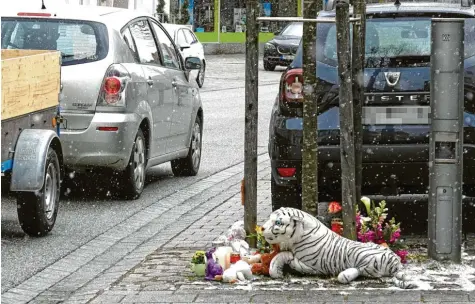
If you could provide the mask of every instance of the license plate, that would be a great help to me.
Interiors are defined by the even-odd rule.
[[[392,124],[396,125],[409,124],[430,124],[430,106],[396,106],[392,107],[363,107],[363,124],[368,125],[385,125]]]
[[[281,56],[281,60],[294,60],[294,56],[292,55],[281,55],[280,58]]]

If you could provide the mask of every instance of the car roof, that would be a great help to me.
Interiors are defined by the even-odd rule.
[[[401,5],[395,5],[394,3],[372,4],[367,4],[367,14],[371,15],[386,14],[391,14],[412,15],[424,13],[431,14],[443,14],[466,15],[469,17],[475,17],[475,7],[464,7],[459,4],[426,2],[401,2]],[[324,17],[335,17],[335,10],[330,11],[323,11],[318,15]],[[352,7],[350,7],[350,13],[352,13]]]
[[[187,29],[191,30],[189,26],[177,24],[163,23],[162,24],[165,28],[168,31],[172,31],[174,32],[180,29]]]
[[[131,20],[140,17],[153,17],[145,12],[114,7],[98,6],[70,5],[61,4],[50,5],[43,11],[40,6],[36,7],[32,7],[31,2],[27,5],[20,3],[21,4],[2,7],[1,17],[18,17],[17,14],[21,12],[32,13],[50,13],[52,17],[46,17],[49,18],[65,19],[72,20],[91,21],[100,22],[106,24],[109,28],[113,28],[119,30]]]

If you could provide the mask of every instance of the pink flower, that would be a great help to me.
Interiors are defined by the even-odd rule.
[[[397,241],[400,237],[400,229],[397,229],[391,236],[390,242],[391,244]]]
[[[408,251],[406,250],[398,250],[394,252],[400,257],[401,261],[401,263],[406,264],[404,263],[408,263],[407,262],[406,258],[408,254]]]

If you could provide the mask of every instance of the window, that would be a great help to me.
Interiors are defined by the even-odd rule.
[[[139,57],[135,46],[134,41],[130,32],[130,28],[126,28],[123,33],[123,38],[125,42],[129,48],[136,62],[140,62]]]
[[[375,67],[384,64],[392,64],[390,58],[410,58],[418,57],[422,60],[419,64],[424,64],[430,60],[431,44],[430,29],[431,23],[430,19],[424,18],[414,18],[382,19],[368,19],[366,30],[366,41],[365,54],[367,61],[367,66]],[[333,24],[318,24],[318,48],[324,50],[320,55],[317,51],[318,60],[329,65],[336,66],[337,60],[336,26]]]
[[[106,57],[108,50],[108,41],[107,28],[102,24],[93,22],[45,19],[2,18],[2,34],[1,45],[2,49],[34,49],[60,51],[62,55],[62,65],[71,65],[85,63],[100,60]]]
[[[140,20],[130,25],[130,30],[135,42],[136,47],[140,62],[146,64],[160,64],[160,59],[156,44],[152,33],[147,21],[145,20]]]
[[[187,40],[189,44],[193,44],[197,42],[198,41],[195,35],[189,30],[183,30],[185,34]]]
[[[470,18],[472,19],[466,19],[465,26],[465,58],[469,58],[470,57],[475,56],[475,18]]]
[[[164,66],[171,68],[180,69],[179,58],[173,43],[167,35],[164,30],[161,29],[155,22],[151,22],[152,26],[153,27],[157,37],[159,46],[162,52],[163,56],[163,62]]]
[[[291,23],[282,31],[280,35],[285,36],[291,36],[302,37],[303,33],[303,23],[299,22],[295,22]]]
[[[177,35],[177,42],[179,46],[185,45],[187,43],[187,39],[185,37],[184,31],[182,30],[178,30]]]

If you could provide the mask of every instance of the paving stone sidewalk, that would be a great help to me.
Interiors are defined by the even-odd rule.
[[[419,270],[428,274],[428,282],[434,290],[401,291],[396,289],[387,281],[362,280],[344,288],[331,279],[289,277],[280,281],[261,278],[251,283],[230,285],[204,281],[194,276],[188,267],[194,250],[210,248],[212,241],[225,232],[235,221],[244,218],[240,198],[240,181],[243,176],[243,164],[241,163],[188,186],[144,209],[120,224],[105,232],[19,285],[2,294],[2,303],[186,303],[197,302],[220,303],[339,303],[408,303],[475,302],[475,291],[463,290],[460,285],[475,277],[450,274],[444,279],[425,269]],[[262,223],[271,211],[270,200],[270,162],[266,154],[259,156],[258,189],[258,222]],[[475,257],[475,248],[467,248],[466,257]],[[472,236],[470,244],[475,242]],[[429,276],[436,276],[439,281]]]

